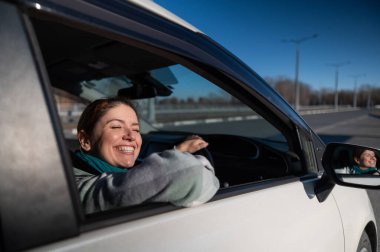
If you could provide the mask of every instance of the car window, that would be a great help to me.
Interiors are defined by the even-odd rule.
[[[217,84],[210,81],[213,77],[204,72],[200,74],[186,66],[186,59],[179,62],[170,57],[148,50],[146,45],[117,41],[60,24],[41,20],[33,19],[34,27],[54,94],[57,109],[61,119],[63,132],[69,151],[74,151],[80,147],[76,137],[76,125],[83,110],[89,102],[105,97],[122,96],[130,99],[137,105],[141,121],[141,131],[143,143],[139,159],[143,159],[152,153],[171,148],[177,143],[192,134],[200,134],[209,144],[208,149],[211,154],[215,168],[215,172],[221,184],[221,190],[249,183],[257,183],[300,174],[300,163],[295,163],[294,154],[288,141],[291,137],[277,128],[275,123],[267,121],[254,109],[240,101],[239,95],[232,95]],[[222,85],[232,91],[236,84],[227,82]]]

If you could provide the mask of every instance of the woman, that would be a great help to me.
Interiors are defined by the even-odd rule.
[[[198,136],[190,137],[172,149],[150,155],[139,164],[135,164],[141,148],[142,140],[139,130],[139,122],[136,110],[131,103],[120,98],[108,98],[94,101],[86,107],[79,120],[77,128],[77,136],[80,143],[81,149],[76,152],[74,162],[76,179],[80,194],[80,198],[87,214],[123,206],[130,206],[150,202],[169,202],[178,206],[190,207],[198,205],[210,200],[219,188],[219,182],[214,174],[214,169],[205,157],[190,154],[206,147],[208,143]]]
[[[377,159],[375,155],[374,151],[367,149],[362,148],[358,148],[354,150],[353,157],[355,163],[356,163],[353,167],[353,174],[371,174],[378,175],[380,174],[377,169],[376,166]]]

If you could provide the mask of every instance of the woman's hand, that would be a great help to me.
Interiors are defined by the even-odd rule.
[[[192,135],[192,136],[187,137],[184,141],[174,147],[181,152],[186,152],[193,153],[198,151],[208,146],[208,143],[205,141],[200,137],[196,135]]]

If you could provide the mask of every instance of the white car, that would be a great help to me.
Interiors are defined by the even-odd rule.
[[[259,76],[241,61],[200,31],[150,1],[55,0],[30,0],[8,1],[0,0],[0,140],[0,192],[1,226],[0,239],[1,251],[33,250],[38,251],[241,251],[377,251],[377,227],[371,204],[365,190],[351,187],[378,188],[380,179],[362,176],[347,180],[333,173],[334,146],[329,146],[325,153],[325,145],[291,106]],[[76,186],[69,152],[79,147],[75,138],[75,128],[78,117],[87,103],[101,97],[116,95],[125,96],[138,102],[144,123],[142,131],[144,143],[140,157],[169,148],[189,134],[200,134],[210,145],[202,154],[213,162],[221,187],[210,201],[198,207],[182,208],[166,204],[149,204],[89,214],[83,211]]]

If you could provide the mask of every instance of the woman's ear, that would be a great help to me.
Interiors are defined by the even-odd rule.
[[[79,141],[81,148],[86,151],[90,151],[91,149],[92,148],[90,139],[84,130],[82,130],[77,133],[77,137]]]
[[[354,162],[359,165],[360,161],[361,160],[358,160],[355,156],[354,158]]]

